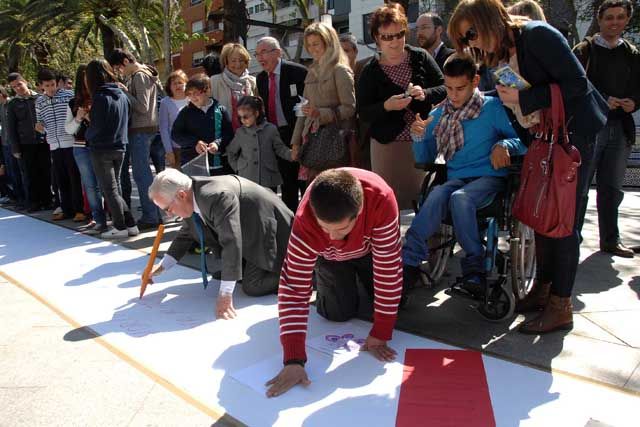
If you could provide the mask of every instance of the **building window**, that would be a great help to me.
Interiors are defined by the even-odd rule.
[[[248,7],[247,10],[248,14],[250,15],[254,13],[254,7],[252,6],[253,7]]]
[[[191,6],[196,5],[202,3],[203,0],[190,0],[190,4]]]
[[[205,55],[205,51],[197,51],[199,52],[194,52],[192,55],[192,67],[196,67],[201,66]]]
[[[191,26],[192,34],[202,33],[204,28],[204,22],[201,20],[196,21],[192,22]]]

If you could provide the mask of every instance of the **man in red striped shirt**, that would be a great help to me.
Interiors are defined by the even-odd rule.
[[[402,293],[402,265],[398,206],[392,189],[376,173],[352,168],[339,168],[320,173],[305,194],[296,214],[279,283],[279,297],[280,337],[284,354],[284,367],[279,374],[268,382],[267,397],[278,396],[297,384],[308,385],[309,381],[304,368],[306,360],[305,342],[314,267],[317,290],[316,302],[318,314],[332,321],[346,321],[356,316],[361,302],[358,295],[357,278],[363,284],[367,292],[373,296],[374,319],[372,328],[363,347],[381,361],[392,361],[397,353],[386,344],[391,338]]]

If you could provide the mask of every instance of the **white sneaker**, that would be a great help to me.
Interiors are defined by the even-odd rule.
[[[128,236],[135,236],[139,235],[140,232],[137,226],[138,225],[130,227],[127,228]]]
[[[115,227],[101,234],[101,238],[106,239],[110,239],[125,238],[129,236],[129,233],[127,229],[121,230],[119,230]]]
[[[52,215],[56,215],[64,213],[63,212],[63,211],[61,207],[57,207],[52,213]]]

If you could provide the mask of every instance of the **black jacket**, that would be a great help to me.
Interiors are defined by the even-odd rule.
[[[395,140],[405,126],[403,118],[405,111],[385,111],[384,102],[393,95],[403,94],[407,88],[402,88],[393,83],[386,75],[380,66],[378,58],[373,58],[363,70],[359,80],[356,95],[356,104],[358,113],[363,120],[372,124],[370,130],[371,137],[382,143],[389,143]],[[405,48],[409,55],[409,60],[412,71],[411,83],[418,85],[425,89],[426,97],[425,101],[412,100],[408,108],[414,113],[420,113],[423,118],[427,117],[433,105],[438,103],[446,97],[446,90],[444,86],[444,78],[433,57],[423,49],[406,45]]]
[[[307,73],[307,69],[302,65],[284,60],[281,61],[279,92],[281,105],[288,125],[292,130],[296,123],[296,117],[293,108],[300,101],[298,96],[302,96],[304,91],[304,83]],[[270,116],[268,110],[269,102],[269,77],[267,71],[262,71],[257,75],[256,79],[258,91],[260,96],[264,102],[266,118]],[[296,95],[292,96],[291,87],[294,83],[296,86]],[[286,145],[290,146],[290,141],[284,141]]]
[[[586,37],[583,41],[575,46],[573,50],[586,71],[589,79],[606,99],[610,96],[621,98],[632,98],[635,103],[635,112],[640,108],[640,53],[637,48],[626,40],[617,48],[609,50],[595,45],[592,37]],[[627,113],[619,107],[608,112],[608,119],[613,120],[621,120],[623,128],[628,145],[634,145],[636,130],[632,112]],[[608,93],[610,89],[614,93]]]
[[[445,62],[448,58],[448,57],[454,53],[455,53],[455,50],[450,48],[445,45],[442,45],[442,46],[438,52],[434,59],[442,72],[443,68]]]
[[[220,154],[224,154],[226,148],[233,138],[233,130],[229,114],[225,107],[219,104],[217,100],[213,99],[213,105],[208,109],[206,113],[200,108],[191,103],[180,111],[174,122],[171,133],[171,138],[181,147],[183,160],[189,160],[197,156],[195,149],[196,143],[201,140],[206,143],[212,143],[215,139],[215,119],[214,114],[216,106],[220,108],[222,113],[222,124],[220,133],[222,141],[220,147]]]
[[[519,104],[524,115],[551,106],[550,83],[557,83],[562,90],[567,125],[569,132],[585,136],[595,135],[606,124],[609,106],[588,79],[582,66],[571,50],[564,36],[550,25],[540,21],[531,21],[518,30],[514,31],[519,70],[522,77],[530,83],[532,87],[519,92]],[[519,134],[523,141],[528,141],[527,134],[520,131]]]
[[[31,145],[45,142],[43,134],[39,133],[35,131],[36,118],[35,107],[35,100],[39,95],[35,94],[27,97],[15,97],[8,102],[7,107],[7,132],[8,138],[12,145],[12,151],[14,154],[21,153],[20,145]]]
[[[114,83],[107,83],[100,87],[93,96],[91,109],[89,114],[90,121],[85,133],[87,144],[91,150],[124,150],[128,140],[128,124],[130,105],[129,101],[125,93]]]

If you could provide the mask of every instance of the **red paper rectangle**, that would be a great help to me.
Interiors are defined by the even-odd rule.
[[[396,421],[396,427],[428,426],[433,427],[495,427],[495,421],[481,353],[474,351],[452,350],[409,349],[405,353],[403,376]]]

